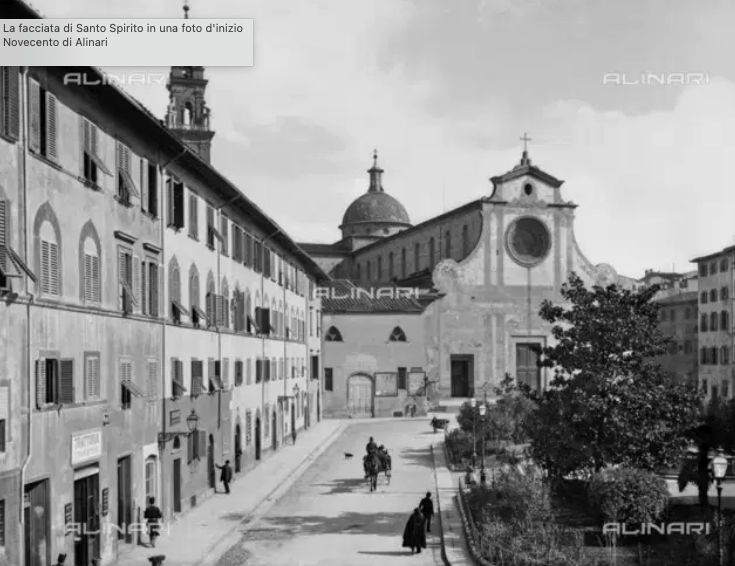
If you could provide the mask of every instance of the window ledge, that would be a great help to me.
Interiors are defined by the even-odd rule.
[[[54,168],[62,172],[63,168],[59,164],[51,160],[47,157],[39,153],[29,149],[29,153],[41,161]]]
[[[113,198],[120,204],[125,207],[128,208],[132,208],[133,204],[131,199],[125,199],[119,196],[120,195],[115,195]]]
[[[77,179],[86,187],[96,192],[102,192],[102,187],[96,183],[82,176],[78,176]]]

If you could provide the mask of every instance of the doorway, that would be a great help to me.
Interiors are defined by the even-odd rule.
[[[259,416],[255,419],[255,456],[256,460],[261,460],[261,420]]]
[[[208,483],[209,488],[216,489],[216,476],[215,461],[214,438],[211,433],[208,438],[207,457]]]
[[[277,411],[273,410],[271,412],[272,418],[271,416],[272,424],[271,428],[272,444],[272,449],[275,450],[277,449],[277,441],[278,435],[277,430],[278,432],[277,425]]]
[[[182,509],[181,498],[181,459],[178,458],[173,460],[173,507],[174,513],[181,513]]]
[[[100,558],[100,539],[99,534],[91,534],[98,532],[100,527],[99,518],[99,473],[94,473],[86,477],[75,480],[74,485],[74,509],[75,521],[81,532],[74,544],[74,566],[88,566],[93,558]]]
[[[372,379],[366,375],[356,375],[350,377],[348,381],[348,408],[349,412],[352,417],[368,417],[372,416],[372,392],[373,386]]]
[[[51,546],[49,542],[50,522],[49,523],[48,481],[45,480],[24,486],[24,518],[25,566],[44,566],[51,563]]]
[[[528,385],[532,390],[541,391],[541,370],[539,366],[539,356],[537,348],[542,345],[533,343],[518,343],[516,346],[516,377],[517,383]]]
[[[451,355],[450,359],[451,369],[451,397],[465,398],[470,397],[474,394],[474,367],[474,355]]]
[[[242,470],[242,446],[241,427],[237,423],[235,431],[235,472],[238,473]]]
[[[128,544],[132,542],[132,533],[128,527],[133,522],[132,517],[132,496],[131,457],[127,456],[118,460],[117,471],[118,516],[118,540],[121,540]]]

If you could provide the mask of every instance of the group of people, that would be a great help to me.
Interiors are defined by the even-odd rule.
[[[377,455],[385,470],[390,469],[390,456],[387,449],[382,445],[378,446],[374,441],[373,437],[370,437],[369,441],[366,446],[366,450],[367,454],[364,460],[367,476],[367,459],[373,456]]]
[[[410,548],[412,553],[420,553],[422,549],[426,549],[426,533],[431,531],[431,524],[434,513],[433,502],[431,498],[431,493],[427,492],[426,497],[422,499],[418,506],[409,518],[404,530],[402,547],[406,548]]]

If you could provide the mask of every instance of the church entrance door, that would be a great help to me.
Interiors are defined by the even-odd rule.
[[[372,402],[373,386],[372,379],[365,375],[355,375],[348,378],[348,409],[351,416],[356,417],[368,417],[372,416]]]
[[[451,355],[451,396],[463,398],[471,397],[473,393],[473,355]]]

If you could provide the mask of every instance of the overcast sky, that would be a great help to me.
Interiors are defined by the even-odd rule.
[[[299,241],[334,242],[346,206],[366,190],[372,150],[378,148],[386,191],[401,200],[414,224],[490,193],[489,177],[511,170],[520,157],[522,132],[529,131],[532,162],[565,182],[561,195],[578,203],[576,234],[582,250],[593,263],[610,263],[621,273],[640,278],[645,268],[691,270],[690,259],[735,243],[735,185],[725,165],[735,163],[735,33],[735,1],[667,0],[357,0],[192,0],[190,18],[255,18],[255,67],[239,69],[207,67],[208,97],[214,128],[213,163]],[[181,16],[181,0],[36,0],[33,4],[45,17],[130,18],[168,18]],[[625,73],[629,83],[643,73],[707,73],[708,85],[668,86],[603,84],[604,74]],[[161,117],[168,101],[165,86],[127,89]]]

